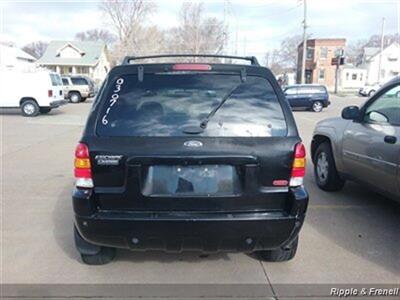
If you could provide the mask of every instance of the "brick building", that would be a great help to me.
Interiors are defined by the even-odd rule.
[[[331,65],[331,61],[336,55],[337,51],[345,49],[346,39],[309,39],[307,42],[306,63],[305,74],[306,83],[314,83],[326,85],[329,90],[333,90],[335,83],[335,72],[336,66]],[[300,84],[301,75],[303,48],[303,42],[298,47],[297,79]]]

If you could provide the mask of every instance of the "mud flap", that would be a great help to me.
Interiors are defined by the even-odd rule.
[[[99,253],[101,249],[101,247],[90,243],[84,240],[79,233],[75,226],[74,227],[74,234],[75,246],[78,251],[80,254],[89,255],[95,255]]]

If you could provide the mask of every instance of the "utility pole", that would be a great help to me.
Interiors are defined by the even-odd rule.
[[[301,83],[304,84],[305,82],[305,65],[306,61],[307,43],[307,37],[306,33],[307,25],[306,21],[307,17],[307,5],[306,0],[303,0],[304,11],[303,28],[303,46],[302,57],[301,74],[300,79],[301,77]]]
[[[381,38],[380,49],[379,59],[378,70],[378,83],[380,83],[381,71],[382,53],[384,45],[384,32],[385,18],[382,18]]]
[[[400,44],[400,1],[397,1],[397,42],[399,42]]]

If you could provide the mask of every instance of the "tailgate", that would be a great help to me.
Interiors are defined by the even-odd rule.
[[[287,197],[287,187],[277,187],[272,183],[276,180],[289,180],[295,144],[299,142],[298,138],[289,138],[273,137],[250,139],[246,138],[230,139],[201,139],[205,149],[194,150],[183,147],[184,140],[180,138],[170,138],[167,144],[164,139],[119,139],[118,151],[107,149],[108,145],[115,145],[116,141],[111,142],[104,140],[98,151],[92,149],[91,154],[96,199],[100,208],[107,210],[141,210],[162,211],[167,210],[198,211],[238,211],[261,210],[284,210]]]

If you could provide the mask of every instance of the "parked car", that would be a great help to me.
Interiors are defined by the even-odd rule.
[[[400,88],[400,76],[386,84],[380,89],[361,107],[350,106],[343,109],[341,118],[326,119],[318,123],[314,131],[311,150],[314,166],[315,179],[320,188],[327,191],[336,191],[342,188],[346,180],[353,180],[371,187],[387,196],[400,201]]]
[[[296,85],[288,86],[284,89],[284,93],[289,103],[292,108],[301,108],[311,110],[315,112],[321,112],[322,110],[330,105],[329,94],[325,86],[321,85],[311,84],[300,84]]]
[[[380,89],[381,85],[377,84],[373,84],[375,85],[368,85],[363,87],[359,89],[359,95],[364,96],[366,96],[371,97],[376,91]]]
[[[111,261],[115,254],[115,248],[125,248],[133,250],[162,250],[178,252],[184,250],[254,252],[263,259],[271,261],[284,261],[295,257],[299,232],[304,220],[309,197],[303,185],[305,170],[305,152],[292,113],[276,80],[270,70],[260,66],[254,57],[238,57],[234,59],[250,60],[252,65],[191,63],[163,63],[139,64],[141,57],[126,57],[122,65],[114,67],[109,73],[93,105],[86,126],[75,153],[75,187],[73,193],[73,205],[75,213],[75,245],[86,264],[101,264]],[[193,55],[199,57],[211,57],[202,55]],[[162,56],[147,57],[154,59]]]
[[[44,114],[48,113],[53,109],[67,103],[64,99],[61,80],[60,76],[56,73],[46,71],[28,72],[24,72],[12,70],[2,70],[0,73],[0,108],[20,108],[23,116],[32,117],[36,116],[41,113]]]
[[[64,91],[65,97],[73,103],[77,103],[85,101],[86,99],[94,96],[94,85],[93,81],[88,78],[84,76],[62,76],[62,80],[64,87]]]

